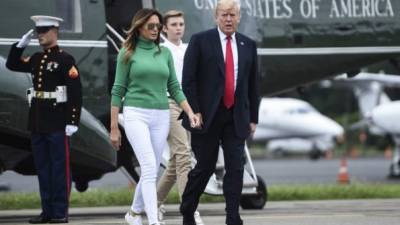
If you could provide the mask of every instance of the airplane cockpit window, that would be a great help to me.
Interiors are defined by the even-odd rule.
[[[60,31],[63,32],[69,32],[78,33],[82,32],[82,20],[81,13],[80,0],[56,0],[56,16],[60,17],[64,19],[64,21],[60,27]]]

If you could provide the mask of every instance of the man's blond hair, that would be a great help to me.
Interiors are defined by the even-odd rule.
[[[218,10],[222,8],[227,9],[227,8],[231,9],[232,8],[236,8],[240,13],[240,2],[237,0],[219,0],[217,3],[216,7],[215,8],[215,15],[217,15]]]

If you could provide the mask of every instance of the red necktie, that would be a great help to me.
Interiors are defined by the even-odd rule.
[[[225,71],[225,84],[224,103],[225,107],[229,109],[233,106],[234,102],[234,63],[232,50],[231,45],[231,36],[227,36],[226,49]]]

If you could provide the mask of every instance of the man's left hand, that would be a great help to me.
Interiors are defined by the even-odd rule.
[[[255,123],[250,123],[250,137],[253,138],[254,134],[255,133],[257,124]]]
[[[70,136],[75,133],[78,129],[78,127],[74,125],[66,125],[65,132],[67,136]]]

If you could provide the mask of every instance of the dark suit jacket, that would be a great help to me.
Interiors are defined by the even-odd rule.
[[[189,43],[184,59],[182,87],[185,95],[194,112],[202,114],[204,123],[202,129],[192,129],[186,115],[182,123],[185,128],[193,132],[203,133],[207,131],[214,117],[216,111],[223,98],[225,85],[225,64],[219,34],[217,28],[198,33],[193,35]],[[235,33],[238,52],[238,75],[235,92],[234,110],[233,108],[235,129],[237,135],[242,138],[247,138],[250,130],[249,127],[250,122],[258,123],[258,111],[260,99],[259,94],[259,82],[257,66],[257,55],[255,42],[249,38],[237,32]]]

